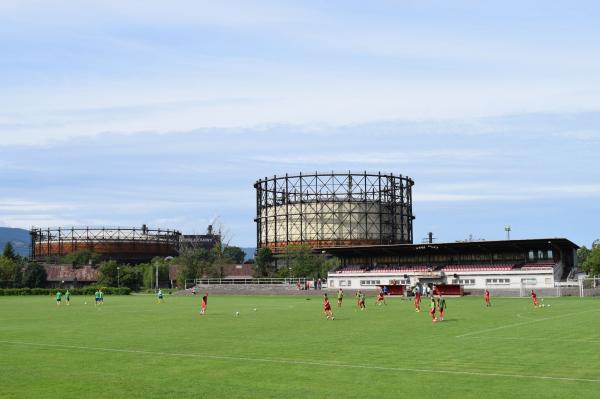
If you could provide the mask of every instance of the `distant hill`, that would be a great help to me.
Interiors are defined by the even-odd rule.
[[[14,228],[0,227],[0,251],[2,251],[7,242],[11,242],[14,248],[16,253],[22,256],[30,256],[30,236],[29,231],[24,229]]]

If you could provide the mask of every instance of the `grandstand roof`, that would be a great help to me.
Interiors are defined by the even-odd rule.
[[[441,243],[402,244],[380,245],[370,245],[347,247],[325,247],[316,249],[325,253],[338,256],[374,256],[389,255],[394,256],[424,253],[430,254],[441,253],[481,253],[517,251],[540,250],[556,250],[577,249],[580,247],[566,238],[541,238],[537,239],[506,240],[488,241],[473,241]]]

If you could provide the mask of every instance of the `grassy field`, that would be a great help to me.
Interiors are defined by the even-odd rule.
[[[482,298],[448,298],[446,321],[433,324],[426,312],[416,313],[411,303],[393,297],[387,306],[375,307],[370,297],[366,312],[357,311],[353,300],[347,299],[342,309],[335,309],[335,322],[323,319],[320,298],[273,296],[214,296],[210,298],[207,316],[198,316],[199,297],[167,297],[165,304],[156,304],[151,296],[108,297],[103,306],[96,309],[90,298],[74,297],[70,307],[56,307],[52,297],[0,297],[0,398],[148,398],[152,397],[239,398],[369,398],[374,397],[515,398],[598,398],[600,394],[600,300],[573,298],[545,299],[546,308],[534,309],[528,299],[493,299],[493,308],[484,308]]]

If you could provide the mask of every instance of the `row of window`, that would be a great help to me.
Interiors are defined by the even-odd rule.
[[[510,278],[489,278],[485,280],[486,285],[505,285],[510,284]],[[465,286],[473,286],[477,283],[475,279],[453,279],[451,284],[457,284]],[[360,280],[360,286],[366,286],[381,285],[381,280]],[[521,278],[521,284],[526,285],[537,285],[537,278],[527,277],[529,278]],[[390,280],[389,284],[396,285],[410,285],[410,279],[401,279],[397,280]],[[339,280],[339,287],[352,287],[352,280]],[[545,279],[546,284],[550,284],[552,281],[551,277]],[[334,280],[330,280],[330,286],[334,287]]]
[[[466,286],[473,285],[475,285],[475,279],[453,279],[452,282],[452,284],[458,284]]]

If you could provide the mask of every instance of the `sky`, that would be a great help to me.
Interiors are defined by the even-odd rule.
[[[234,245],[255,246],[255,197],[253,183],[261,177],[304,171],[379,171],[407,175],[414,179],[415,238],[418,243],[431,230],[441,243],[469,238],[503,239],[505,225],[512,225],[512,238],[565,237],[585,246],[600,236],[600,24],[600,6],[597,2],[535,1],[230,1],[0,1],[0,226],[29,228],[33,226],[151,226],[201,234],[212,220],[221,225]]]

